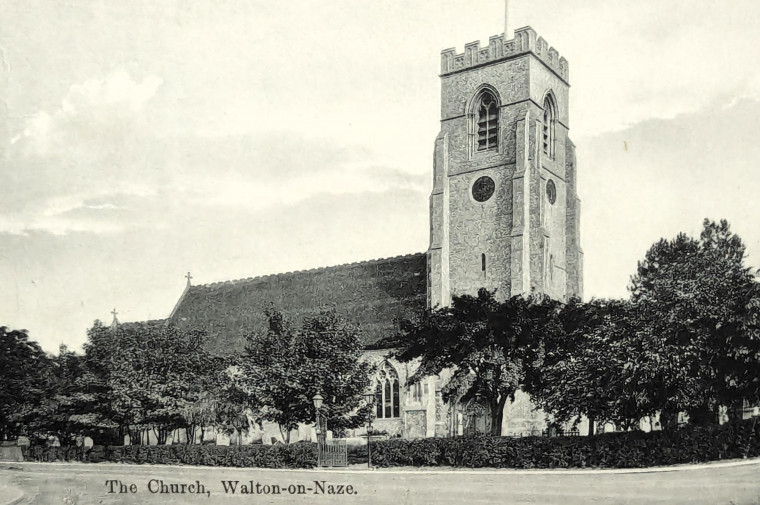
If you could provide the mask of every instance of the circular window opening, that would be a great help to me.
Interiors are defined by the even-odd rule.
[[[554,183],[553,180],[548,180],[546,184],[546,194],[550,204],[554,204],[556,200],[556,188]]]
[[[487,176],[484,176],[477,179],[473,185],[472,190],[472,197],[478,202],[484,202],[491,198],[495,189],[495,184],[494,180]]]

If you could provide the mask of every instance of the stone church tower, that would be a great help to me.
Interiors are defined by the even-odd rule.
[[[456,54],[454,49],[443,50],[441,58],[441,131],[435,141],[433,190],[430,199],[430,246],[428,252],[428,306],[448,306],[453,294],[474,294],[480,288],[496,289],[499,300],[521,293],[543,293],[561,301],[582,293],[582,253],[579,234],[580,203],[576,190],[576,164],[574,144],[569,140],[569,73],[567,61],[529,26],[516,30],[513,40],[504,40],[504,36],[491,36],[488,47],[481,48],[479,42],[467,43],[463,54]]]

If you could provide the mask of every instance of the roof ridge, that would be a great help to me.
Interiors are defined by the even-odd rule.
[[[256,276],[252,277],[235,279],[224,281],[220,281],[203,284],[192,285],[190,289],[202,287],[215,287],[229,285],[234,285],[239,283],[266,279],[286,275],[306,273],[312,273],[320,271],[326,271],[331,269],[367,265],[392,260],[398,260],[427,254],[424,252],[419,252],[373,259],[369,260],[352,262],[334,265],[310,268]]]
[[[134,321],[119,321],[117,325],[119,327],[139,325],[149,325],[162,323],[166,323],[170,322],[170,318],[157,318],[153,319]]]

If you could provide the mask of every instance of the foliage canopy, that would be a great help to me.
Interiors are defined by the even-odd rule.
[[[266,312],[269,319],[269,332],[251,334],[241,365],[249,395],[254,398],[263,419],[279,424],[284,439],[289,442],[290,432],[302,424],[312,424],[316,418],[312,398],[319,392],[325,399],[321,412],[326,418],[331,429],[358,427],[365,419],[371,409],[361,397],[369,388],[372,365],[362,360],[363,347],[359,338],[358,328],[330,311],[305,318],[300,328],[294,329],[279,312],[273,310]]]

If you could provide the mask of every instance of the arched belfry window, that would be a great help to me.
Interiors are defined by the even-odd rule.
[[[482,92],[477,102],[477,151],[484,151],[498,148],[498,135],[499,107],[495,96],[488,90]]]
[[[398,373],[386,360],[381,367],[376,376],[376,388],[375,392],[376,398],[376,418],[398,418],[400,415],[399,382]]]
[[[543,122],[543,152],[550,158],[554,158],[556,111],[556,104],[551,93],[546,96],[543,106],[544,107]]]

